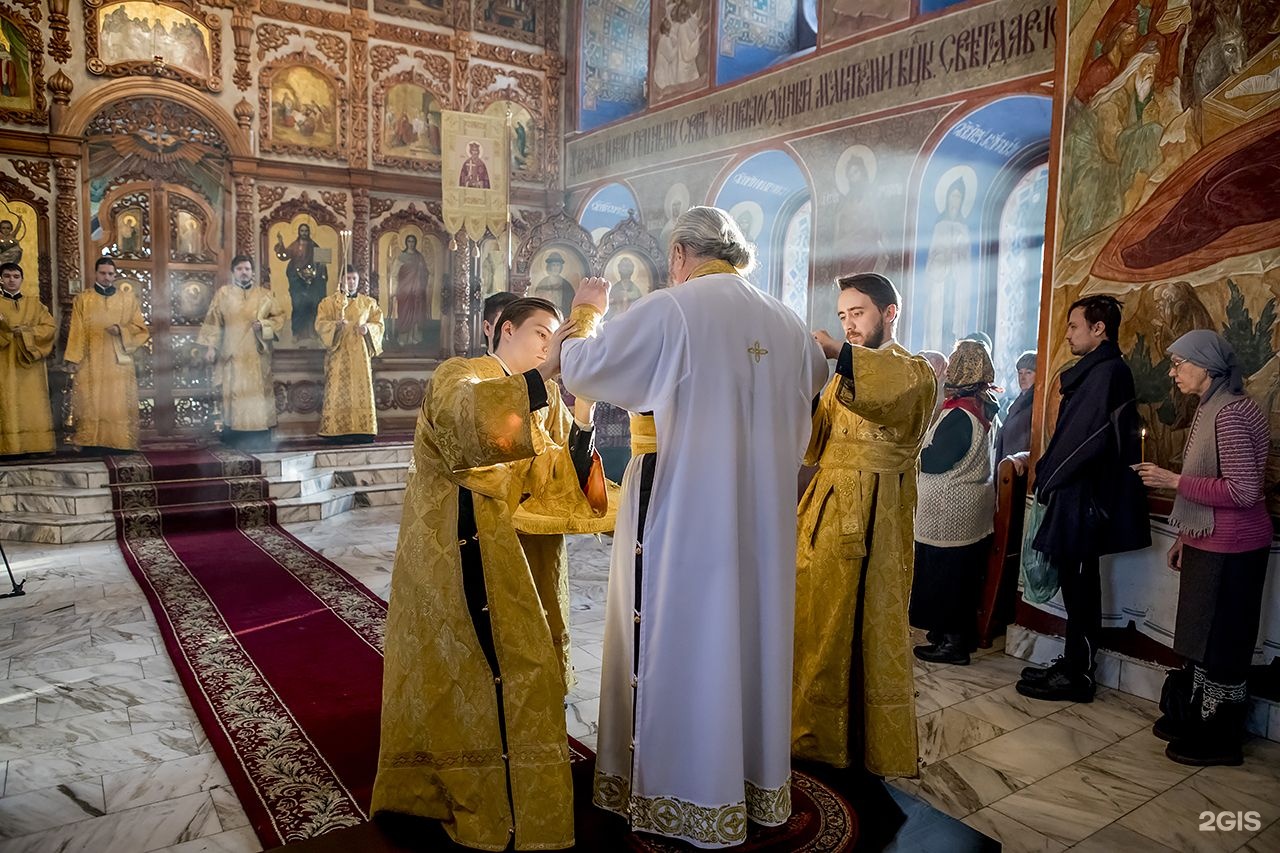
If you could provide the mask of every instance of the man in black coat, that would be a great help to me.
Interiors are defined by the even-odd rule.
[[[1037,699],[1089,702],[1095,691],[1093,674],[1101,621],[1100,557],[1150,546],[1150,530],[1145,490],[1131,466],[1140,462],[1140,438],[1133,377],[1116,343],[1121,316],[1120,305],[1112,296],[1095,295],[1076,301],[1069,310],[1066,338],[1072,352],[1080,360],[1061,375],[1062,400],[1052,440],[1036,465],[1035,491],[1039,502],[1047,506],[1033,544],[1056,567],[1067,614],[1066,644],[1063,656],[1047,669],[1027,667],[1016,687],[1019,693]]]

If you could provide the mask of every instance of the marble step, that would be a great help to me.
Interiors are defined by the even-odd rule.
[[[105,488],[83,488],[48,486],[23,486],[0,490],[0,513],[38,513],[58,515],[94,515],[111,512],[112,507],[111,492]]]
[[[115,537],[115,523],[113,515],[109,512],[86,515],[74,515],[43,513],[0,512],[0,540],[17,541],[50,544],[66,544],[107,540]]]
[[[270,497],[277,500],[281,499],[311,496],[332,489],[335,484],[336,471],[313,469],[305,473],[284,479],[268,478]]]
[[[350,447],[315,452],[315,467],[320,468],[348,468],[366,466],[396,464],[407,465],[412,456],[412,444]]]
[[[42,465],[38,463],[14,466],[0,466],[0,487],[60,487],[78,489],[103,489],[108,485],[109,477],[105,463],[97,461],[83,462],[55,463]]]
[[[334,486],[368,486],[406,483],[408,476],[408,462],[393,462],[389,463],[366,465],[362,467],[342,468],[334,470]]]
[[[402,503],[405,487],[402,482],[364,486],[337,487],[312,496],[276,500],[277,520],[282,524],[321,520],[361,507],[394,505]]]

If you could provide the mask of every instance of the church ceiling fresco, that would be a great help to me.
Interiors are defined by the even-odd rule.
[[[583,21],[580,44],[580,128],[591,129],[635,112],[645,104],[648,69],[648,41],[650,0],[596,0],[583,5]]]
[[[1271,418],[1273,432],[1280,430],[1280,325],[1276,320],[1276,299],[1280,294],[1280,182],[1280,3],[1275,0],[1116,0],[1070,0],[1062,114],[1049,329],[1062,329],[1069,304],[1086,293],[1111,293],[1125,305],[1120,344],[1135,375],[1140,412],[1149,431],[1148,459],[1177,469],[1194,405],[1172,387],[1165,347],[1190,328],[1211,328],[1223,333],[1235,346],[1251,392]],[[1071,360],[1057,333],[1050,333],[1049,371],[1056,376]],[[1280,457],[1273,455],[1267,473],[1272,510],[1279,510]]]

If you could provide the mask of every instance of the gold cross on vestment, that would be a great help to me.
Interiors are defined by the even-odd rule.
[[[753,345],[747,349],[748,353],[754,358],[755,363],[760,363],[763,356],[768,354],[768,350],[761,347],[760,341],[756,340]]]

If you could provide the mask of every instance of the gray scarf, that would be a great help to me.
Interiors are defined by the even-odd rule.
[[[1207,330],[1193,330],[1180,337],[1168,348],[1168,352],[1207,370],[1212,383],[1201,399],[1184,452],[1182,474],[1203,477],[1219,477],[1220,473],[1216,432],[1216,419],[1222,409],[1243,397],[1243,382],[1232,347],[1220,334]],[[1194,502],[1177,493],[1170,519],[1171,524],[1190,537],[1203,537],[1211,534],[1214,526],[1212,507]]]

